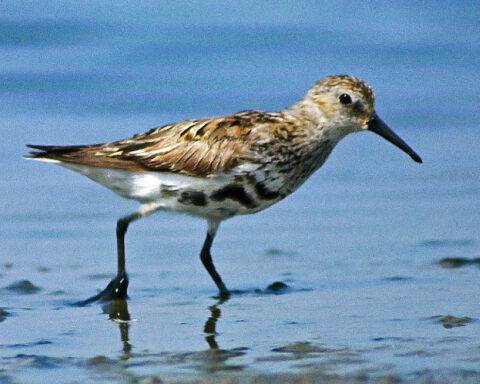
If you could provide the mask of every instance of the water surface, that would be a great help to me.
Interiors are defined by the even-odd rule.
[[[302,2],[261,5],[250,1],[192,4],[180,1],[165,6],[56,1],[33,4],[5,1],[0,4],[0,128],[3,138],[0,224],[0,382],[143,382],[180,380],[293,381],[300,377],[325,382],[393,380],[478,383],[480,356],[480,314],[479,305],[480,210],[479,101],[480,38],[477,32],[480,9],[459,1],[444,8],[437,3],[373,5],[330,2],[315,6]],[[132,225],[126,238],[130,301],[107,308],[95,304],[81,309],[70,305],[105,287],[115,270],[115,220],[138,206],[63,168],[22,160],[26,143],[77,144],[115,140],[176,120],[222,114],[247,109],[279,110],[296,101],[318,79],[331,73],[351,73],[369,82],[377,93],[377,113],[425,159],[421,167],[391,145],[371,133],[352,135],[339,144],[325,165],[293,195],[264,212],[223,222],[212,250],[215,263],[229,288],[241,291],[225,303],[215,299],[216,289],[198,259],[207,226],[199,219],[160,213]],[[266,288],[277,281],[289,287],[274,293]]]

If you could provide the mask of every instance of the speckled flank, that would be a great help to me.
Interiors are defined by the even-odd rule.
[[[187,205],[189,204],[193,204],[193,205],[202,207],[207,205],[208,203],[206,195],[202,192],[196,191],[185,191],[183,192],[182,192],[179,199],[178,200],[179,203]]]
[[[239,203],[245,207],[253,209],[258,206],[249,194],[246,193],[245,189],[242,185],[238,184],[230,184],[212,193],[210,197],[213,201],[220,202],[224,201],[228,199]]]
[[[281,194],[277,191],[272,191],[268,189],[267,188],[263,182],[260,182],[255,184],[255,190],[259,198],[266,200],[272,200],[277,199],[280,195]]]

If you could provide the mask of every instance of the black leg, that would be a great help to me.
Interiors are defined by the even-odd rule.
[[[219,289],[220,297],[225,298],[229,298],[230,294],[229,290],[227,289],[220,276],[216,270],[214,265],[212,259],[210,251],[216,231],[217,226],[218,228],[218,223],[209,223],[209,229],[204,243],[200,255],[201,261]]]
[[[107,286],[103,291],[83,301],[76,303],[78,305],[83,306],[98,301],[104,302],[116,300],[124,300],[127,298],[128,278],[125,267],[125,252],[124,239],[129,223],[145,215],[140,211],[139,211],[122,218],[117,221],[116,236],[117,234],[117,262],[118,268],[117,275]]]
[[[126,275],[125,262],[125,246],[124,239],[130,222],[134,221],[141,217],[141,213],[136,212],[132,214],[119,219],[117,222],[116,232],[117,240],[117,276]]]

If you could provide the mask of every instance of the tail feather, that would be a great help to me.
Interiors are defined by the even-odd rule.
[[[61,146],[39,145],[35,145],[27,144],[27,147],[38,150],[39,151],[30,151],[30,155],[24,157],[33,159],[38,158],[53,158],[70,153],[80,151],[80,150],[89,148],[96,147],[96,145],[85,146],[83,145]]]
[[[109,156],[101,148],[104,144],[97,144],[93,145],[54,146],[44,145],[26,145],[36,151],[31,151],[29,155],[23,157],[27,159],[31,159],[57,163],[71,163],[97,167],[124,169],[137,170],[146,171],[146,168],[133,159],[122,159]]]

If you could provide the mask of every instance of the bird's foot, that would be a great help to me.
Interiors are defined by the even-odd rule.
[[[226,289],[219,290],[218,296],[213,296],[216,298],[220,300],[221,300],[225,301],[229,299],[231,295],[231,291],[225,288]]]
[[[80,306],[85,306],[94,302],[109,302],[115,300],[124,300],[127,298],[128,278],[127,273],[122,273],[124,274],[117,275],[107,286],[104,290],[97,294],[85,300],[75,303],[75,305]]]

